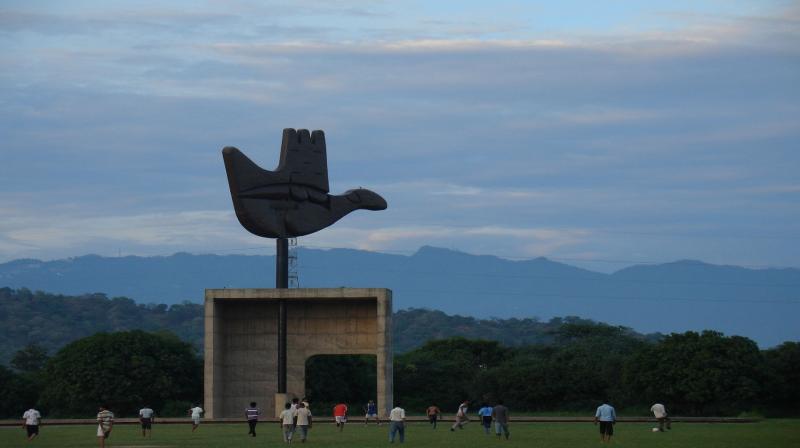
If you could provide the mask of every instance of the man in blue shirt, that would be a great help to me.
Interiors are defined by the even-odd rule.
[[[606,403],[610,400],[606,400],[602,405],[597,408],[594,420],[594,424],[600,423],[601,442],[610,442],[613,432],[613,428],[616,421],[616,416],[615,409],[610,405]]]
[[[364,423],[366,427],[370,418],[374,418],[378,426],[380,426],[380,421],[378,416],[376,403],[372,400],[369,400],[364,409],[366,413]]]
[[[478,414],[481,418],[481,422],[484,429],[486,435],[490,434],[490,430],[492,419],[492,407],[491,407],[484,403],[479,410]]]

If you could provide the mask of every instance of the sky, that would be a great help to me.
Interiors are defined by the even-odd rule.
[[[0,9],[0,262],[21,258],[53,259],[85,255],[168,255],[174,253],[273,253],[274,243],[248,234],[235,220],[220,150],[234,145],[267,170],[277,165],[283,127],[325,130],[332,194],[363,186],[382,194],[390,206],[383,212],[358,211],[297,243],[312,248],[345,247],[411,255],[423,244],[514,259],[545,257],[607,273],[633,264],[692,259],[757,268],[800,267],[800,18],[800,1],[675,0],[629,1],[336,1],[1,1]]]

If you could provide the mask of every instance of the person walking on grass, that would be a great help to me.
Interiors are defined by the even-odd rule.
[[[467,413],[468,409],[469,401],[465,400],[460,404],[455,417],[455,423],[451,426],[450,430],[455,432],[455,428],[463,429],[464,425],[465,425],[469,422],[469,418]]]
[[[100,448],[104,448],[106,439],[110,437],[114,422],[114,414],[108,409],[107,405],[100,405],[96,419],[98,424],[97,431],[97,437]]]
[[[370,418],[374,418],[378,426],[380,426],[380,420],[378,416],[376,403],[372,400],[369,400],[365,407],[365,419],[364,424],[367,425]]]
[[[616,420],[616,415],[614,407],[613,407],[607,403],[611,400],[607,400],[602,405],[597,408],[594,420],[594,424],[599,424],[601,439],[601,443],[610,443],[612,437],[614,432],[614,427]]]
[[[41,424],[41,415],[39,411],[33,408],[31,408],[24,413],[22,417],[24,421],[23,428],[26,429],[28,442],[34,440],[39,434],[39,428]]]
[[[285,443],[291,443],[295,429],[295,419],[297,412],[297,408],[293,408],[291,403],[285,403],[285,409],[281,413],[279,417],[279,422],[281,426],[283,434],[283,438]]]
[[[301,441],[303,443],[305,443],[307,439],[308,431],[312,426],[312,416],[309,408],[307,408],[303,402],[299,402],[297,406],[295,418],[295,424],[296,428],[300,431]]]
[[[491,415],[494,420],[495,424],[495,432],[498,439],[501,435],[501,430],[504,434],[506,439],[509,439],[510,435],[508,427],[509,417],[509,413],[508,408],[504,405],[503,400],[498,400],[497,405],[492,409],[492,413]]]
[[[256,437],[256,431],[255,431],[261,411],[257,406],[257,402],[251,402],[249,407],[245,411],[245,415],[249,428],[248,436],[249,435],[253,436],[251,437]]]
[[[195,404],[195,406],[187,411],[190,413],[192,420],[192,432],[195,432],[199,426],[201,417],[204,411],[199,405],[200,404]]]
[[[431,425],[433,429],[437,429],[437,422],[441,417],[441,409],[435,404],[433,404],[426,409],[426,414],[429,420],[429,424]]]
[[[481,423],[484,429],[485,434],[489,436],[492,420],[492,407],[485,403],[484,402],[478,412],[481,419]]]
[[[667,430],[671,430],[671,421],[669,418],[664,405],[660,403],[655,403],[651,408],[651,413],[652,411],[659,424],[658,428],[659,432],[664,432],[665,426]]]
[[[390,422],[390,430],[389,439],[390,443],[394,443],[395,435],[399,433],[399,442],[404,444],[405,416],[405,412],[403,408],[401,408],[399,403],[395,403],[395,407],[390,412],[389,418]]]
[[[340,432],[342,432],[345,424],[347,420],[347,414],[348,408],[345,403],[340,403],[335,405],[333,409],[333,413],[336,425],[338,427]]]
[[[149,432],[149,437],[152,438],[152,425],[154,422],[154,411],[148,406],[150,405],[145,405],[139,412],[139,418],[141,426],[142,432],[142,437],[148,437],[148,430]]]

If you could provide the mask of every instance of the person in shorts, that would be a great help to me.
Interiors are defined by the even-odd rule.
[[[204,411],[197,403],[194,407],[189,409],[188,412],[190,413],[192,420],[192,433],[199,427],[201,417]]]
[[[345,403],[340,403],[333,407],[333,414],[335,421],[336,425],[339,429],[340,433],[342,431],[347,420],[347,412],[348,408]]]
[[[97,432],[97,436],[100,448],[105,448],[105,441],[110,435],[113,427],[114,419],[114,414],[110,411],[106,405],[100,405],[96,419],[98,423]]]
[[[281,425],[283,434],[283,438],[285,443],[291,443],[295,429],[295,419],[297,412],[297,408],[293,408],[290,402],[285,403],[285,409],[281,413],[279,417],[279,421]]]
[[[365,420],[364,424],[367,425],[370,418],[374,418],[378,426],[380,426],[380,420],[378,416],[376,403],[372,400],[369,400],[365,407]]]
[[[441,413],[440,408],[435,404],[433,404],[426,409],[426,414],[429,420],[429,424],[431,425],[433,429],[437,429],[437,422],[441,417]]]
[[[503,432],[507,440],[511,436],[508,428],[509,412],[508,408],[504,405],[503,400],[498,400],[497,404],[492,410],[492,417],[495,423],[495,433],[498,438],[501,436],[501,432]]]
[[[466,400],[460,404],[456,414],[455,422],[450,429],[451,431],[455,431],[455,428],[463,429],[464,425],[465,425],[469,422],[469,418],[467,413],[468,409],[469,402],[470,401]]]
[[[152,437],[152,424],[154,421],[154,411],[148,406],[150,405],[145,405],[139,412],[139,417],[141,425],[142,431],[142,437],[147,437],[148,436],[147,432],[149,431],[149,436]]]
[[[27,435],[28,440],[31,441],[39,435],[39,427],[41,423],[41,415],[39,411],[33,408],[31,408],[24,413],[22,417],[24,421],[23,428],[26,429]]]
[[[612,437],[614,432],[614,427],[616,420],[616,415],[615,410],[610,404],[609,406],[608,400],[597,408],[594,420],[594,424],[599,424],[601,439],[601,443],[610,443]]]

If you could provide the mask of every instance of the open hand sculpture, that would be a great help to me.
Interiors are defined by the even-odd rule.
[[[288,238],[311,234],[333,224],[344,216],[357,209],[382,210],[387,208],[387,202],[378,194],[366,189],[347,190],[343,195],[329,195],[326,148],[324,131],[316,130],[309,134],[308,130],[284,129],[279,164],[274,171],[262,169],[235,147],[225,147],[222,151],[234,208],[238,219],[245,229],[258,236],[272,238]]]

